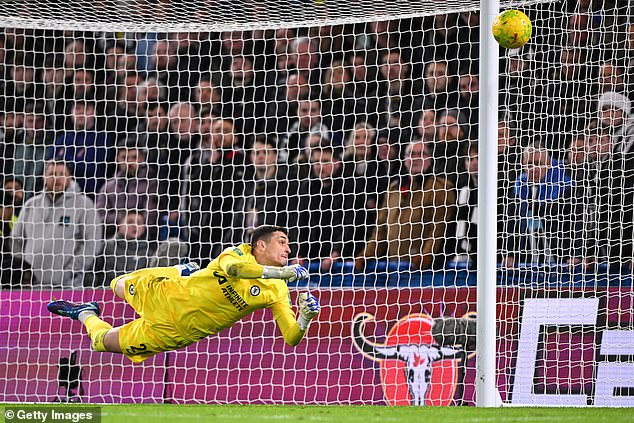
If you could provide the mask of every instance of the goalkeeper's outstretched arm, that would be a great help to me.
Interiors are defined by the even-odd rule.
[[[299,344],[303,338],[306,331],[312,319],[316,317],[320,310],[320,306],[316,298],[308,292],[299,294],[298,301],[299,314],[296,321],[293,312],[289,304],[277,303],[271,307],[276,322],[283,336],[286,343],[291,346],[295,346]]]
[[[293,281],[308,278],[308,273],[306,269],[299,265],[295,265],[279,267],[275,266],[264,266],[257,263],[249,262],[245,260],[241,260],[231,256],[225,256],[220,260],[219,264],[226,274],[232,277],[244,279],[252,279],[263,278],[268,279],[272,278]]]

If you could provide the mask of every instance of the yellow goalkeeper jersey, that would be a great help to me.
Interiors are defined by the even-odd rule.
[[[223,269],[236,262],[244,262],[257,263],[249,244],[242,244],[225,250],[205,268],[194,273],[189,277],[176,278],[180,293],[168,296],[172,302],[170,309],[174,314],[172,318],[182,336],[191,341],[196,341],[210,335],[215,334],[228,327],[257,309],[270,308],[278,325],[287,341],[301,335],[295,319],[295,314],[291,306],[288,288],[285,281],[278,279],[241,279],[229,276]]]

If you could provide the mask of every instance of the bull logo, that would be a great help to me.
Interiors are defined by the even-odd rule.
[[[352,329],[354,346],[366,357],[380,363],[380,376],[385,398],[390,405],[412,405],[417,406],[428,405],[441,406],[454,405],[461,402],[465,363],[467,358],[466,348],[475,347],[475,320],[469,325],[456,325],[455,321],[462,321],[467,319],[434,319],[425,314],[411,314],[401,319],[390,329],[384,344],[373,343],[364,335],[366,323],[374,321],[374,316],[364,312],[353,318]],[[460,389],[458,402],[454,400],[457,389]],[[456,328],[465,336],[456,336]],[[470,334],[467,340],[467,328]]]

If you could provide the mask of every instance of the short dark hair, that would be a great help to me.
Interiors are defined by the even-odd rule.
[[[258,241],[261,240],[268,242],[272,234],[276,232],[281,232],[288,236],[288,230],[285,228],[280,226],[264,225],[256,228],[253,232],[251,236],[251,246],[253,250],[256,246]]]
[[[7,183],[14,182],[18,183],[23,190],[24,188],[24,182],[22,178],[15,176],[8,176],[4,178],[3,182],[3,186],[7,184]]]

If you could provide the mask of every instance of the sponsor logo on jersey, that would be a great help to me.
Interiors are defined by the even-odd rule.
[[[258,296],[260,293],[260,287],[256,285],[252,286],[251,286],[250,290],[250,294],[253,296]]]
[[[130,295],[133,296],[135,292],[135,289],[133,284],[130,284],[128,290]]]

